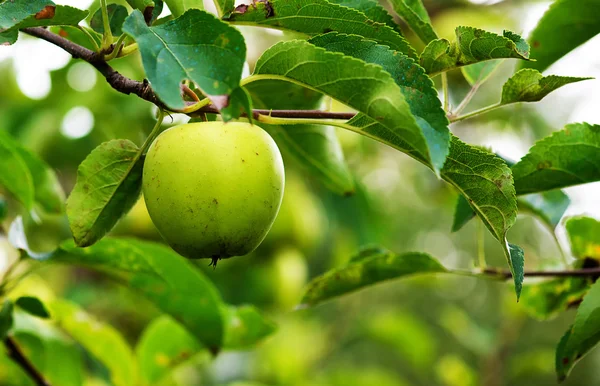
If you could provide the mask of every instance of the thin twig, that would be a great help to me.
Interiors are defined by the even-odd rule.
[[[524,271],[524,277],[600,277],[600,267],[590,268],[567,270],[541,271]],[[498,277],[505,279],[510,279],[512,276],[510,271],[496,268],[486,268],[481,271],[483,274]]]
[[[52,386],[44,377],[24,355],[12,337],[5,337],[4,343],[7,348],[9,357],[21,367],[35,382],[37,386]]]
[[[347,120],[354,117],[356,113],[348,112],[333,112],[318,110],[280,110],[258,109],[253,109],[253,118],[257,120],[259,115],[263,115],[281,118],[296,118],[300,119],[304,118],[321,119],[332,119]],[[208,105],[186,115],[193,117],[198,116],[208,113],[214,113],[218,115],[219,111],[214,105]],[[248,114],[241,114],[245,117]]]

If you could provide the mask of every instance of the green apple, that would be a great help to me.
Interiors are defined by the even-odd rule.
[[[270,229],[280,208],[284,189],[284,168],[280,152],[272,138],[260,127],[246,123],[205,122],[180,125],[169,129],[159,135],[150,147],[146,156],[143,174],[143,193],[149,214],[160,233],[175,251],[189,258],[211,258],[214,264],[220,259],[247,254],[257,248]]]

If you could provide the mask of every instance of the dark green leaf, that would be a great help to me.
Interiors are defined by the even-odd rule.
[[[522,248],[517,245],[508,243],[508,251],[510,259],[510,266],[513,279],[515,286],[515,290],[517,297],[517,301],[519,300],[521,293],[523,284],[524,276],[524,252]]]
[[[415,51],[399,32],[384,24],[371,21],[362,13],[354,9],[330,3],[324,0],[272,0],[268,2],[256,2],[256,5],[249,5],[245,7],[239,7],[229,16],[229,20],[237,24],[260,25],[291,30],[311,35],[316,35],[336,31],[341,33],[356,34],[375,41],[414,58],[417,56]]]
[[[16,305],[25,311],[32,315],[36,316],[40,318],[49,318],[50,315],[42,302],[38,298],[29,296],[22,296],[15,301]]]
[[[265,318],[255,307],[247,305],[238,307],[229,306],[224,312],[224,316],[226,325],[225,340],[225,348],[236,350],[248,348],[253,346],[266,337],[275,332],[276,328],[275,324]]]
[[[13,305],[12,301],[6,299],[3,304],[1,309],[0,307],[0,340],[4,340],[13,325]]]
[[[519,210],[523,212],[530,212],[546,224],[549,228],[553,229],[559,224],[560,220],[568,207],[570,203],[569,197],[560,190],[554,190],[537,194],[533,194],[519,197],[517,202],[519,207]]]
[[[424,50],[420,58],[420,63],[431,76],[435,75],[441,72],[487,60],[504,58],[529,59],[529,46],[520,36],[506,30],[502,36],[471,27],[456,27],[456,41],[452,43],[445,39],[439,39],[431,41]]]
[[[248,117],[252,120],[252,104],[249,93],[242,87],[238,87],[231,92],[228,105],[220,109],[222,120],[227,121],[239,117],[242,113],[246,113]]]
[[[536,70],[530,69],[522,69],[513,75],[503,86],[502,93],[501,104],[507,104],[521,102],[538,102],[551,92],[565,85],[593,78],[568,77],[558,76],[544,76]]]
[[[389,1],[394,9],[398,14],[409,26],[422,41],[426,44],[434,40],[439,38],[433,29],[429,16],[421,0],[389,0]]]
[[[592,349],[595,347],[600,340],[600,281],[596,281],[584,297],[582,302],[578,308],[574,323],[571,329],[561,340],[556,352],[557,374],[560,380],[564,380],[575,364]]]
[[[302,307],[313,306],[329,299],[349,293],[380,282],[416,274],[449,272],[439,262],[429,255],[422,253],[413,253],[395,254],[388,251],[383,252],[374,252],[369,258],[363,254],[361,259],[352,261],[345,266],[330,271],[310,282],[302,300]]]
[[[34,196],[37,203],[48,213],[62,213],[64,208],[65,194],[55,173],[47,164],[36,155],[22,147],[18,147],[17,151],[27,166],[32,177],[35,192]]]
[[[103,323],[85,311],[75,304],[65,300],[54,300],[48,304],[53,316],[54,321],[88,351],[108,369],[112,383],[116,386],[130,386],[136,384],[137,375],[134,354],[122,335],[110,325]]]
[[[148,7],[154,7],[156,3],[152,0],[126,0],[129,5],[134,9],[137,9],[144,13]]]
[[[567,220],[565,225],[571,248],[571,252],[573,256],[579,259],[583,259],[588,258],[600,260],[600,221],[589,217],[572,217]]]
[[[55,6],[53,2],[49,0],[14,0],[12,1],[5,1],[0,4],[0,30],[5,29],[10,29],[29,17],[45,9],[45,7],[53,7]]]
[[[107,8],[109,23],[111,32],[114,36],[118,36],[122,34],[122,26],[125,19],[127,18],[128,14],[127,8],[121,5],[115,4],[108,4]],[[102,34],[104,33],[104,28],[103,21],[102,10],[100,7],[94,14],[91,19],[89,23],[91,28],[95,31]]]
[[[0,185],[2,186],[24,204],[26,208],[31,208],[34,202],[35,194],[33,179],[25,161],[22,158],[19,150],[20,146],[6,131],[0,130]]]
[[[539,141],[530,149],[528,154],[512,167],[516,190],[518,195],[561,188],[600,180],[600,125],[592,125],[585,123],[568,124],[564,130],[555,133]]]
[[[163,0],[168,5],[169,9],[173,15],[176,18],[184,14],[187,10],[192,9],[196,9],[203,10],[204,8],[203,4],[203,0]]]
[[[360,36],[330,33],[310,39],[310,42],[329,51],[339,52],[380,66],[391,75],[394,81],[399,87],[401,92],[425,138],[429,149],[429,155],[426,159],[430,160],[434,170],[438,171],[443,166],[448,153],[450,137],[448,129],[448,121],[442,107],[432,81],[415,61],[397,52],[368,40],[363,40]],[[381,132],[381,125],[371,126],[378,129],[372,132],[369,128],[364,128],[362,132],[400,150],[406,148],[402,136],[396,136],[394,131],[388,130]],[[361,118],[357,116],[350,123]]]
[[[202,274],[183,258],[168,248],[158,244],[131,239],[104,239],[92,247],[84,248],[77,248],[70,242],[64,244],[50,259],[55,262],[81,265],[105,272],[118,279],[130,288],[138,291],[163,311],[181,323],[201,342],[213,352],[217,352],[223,343],[224,337],[223,319],[220,308],[222,304],[218,293],[213,286]]]
[[[112,140],[102,144],[92,151],[84,161],[79,165],[76,184],[67,201],[67,213],[74,238],[78,246],[88,246],[93,244],[104,236],[114,226],[121,216],[129,211],[140,195],[143,163],[141,156],[141,151],[135,144],[128,140]]]
[[[475,213],[467,200],[463,195],[459,195],[457,200],[452,228],[452,232],[455,232],[459,230],[474,217],[477,215]]]
[[[14,44],[17,41],[18,37],[18,30],[14,29],[13,30],[3,31],[5,32],[0,32],[0,46],[6,46]]]
[[[529,40],[532,48],[530,57],[536,61],[523,63],[522,67],[534,68],[541,72],[562,57],[600,32],[600,25],[596,16],[600,13],[600,0],[556,0],[550,7],[531,34]]]
[[[539,320],[546,320],[555,317],[559,314],[567,309],[570,305],[578,303],[588,290],[590,282],[586,279],[578,278],[559,278],[531,284],[524,284],[521,299],[521,305],[528,314]]]
[[[5,219],[7,214],[8,214],[8,206],[6,201],[4,197],[0,196],[0,223]]]
[[[397,29],[398,27],[393,18],[388,12],[388,11],[379,4],[377,0],[328,0],[329,2],[358,10],[367,16],[367,18],[375,22],[386,24],[393,29]]]
[[[172,370],[193,356],[205,350],[191,334],[180,324],[167,315],[163,315],[153,320],[144,331],[136,347],[136,353],[140,374],[145,384],[152,385],[159,384],[159,381],[169,374]]]
[[[126,19],[123,30],[135,39],[138,44],[147,76],[159,98],[171,108],[182,109],[185,105],[181,96],[180,85],[182,81],[188,79],[194,82],[213,102],[220,109],[231,105],[248,107],[246,102],[230,101],[231,95],[239,86],[246,53],[244,38],[239,31],[216,18],[210,14],[193,8],[180,17],[155,27],[148,27],[140,11],[135,11]],[[237,110],[229,113],[236,117]],[[236,93],[238,97],[246,93]]]
[[[235,7],[235,0],[214,0],[214,3],[217,8],[219,15],[222,16],[230,14],[234,9]]]
[[[292,157],[316,177],[327,187],[335,193],[344,195],[351,194],[354,190],[354,181],[345,161],[343,153],[334,128],[320,125],[300,125],[278,126],[261,124],[275,140],[284,154]],[[266,80],[264,81],[249,83],[247,87],[257,108],[270,109],[312,109],[317,108],[321,100],[321,94],[309,89],[301,87],[292,83],[275,80]]]
[[[473,64],[461,67],[461,70],[465,78],[470,85],[473,86],[477,84],[480,85],[484,83],[498,67],[498,66],[504,62],[503,58],[498,60],[492,60],[480,62]]]

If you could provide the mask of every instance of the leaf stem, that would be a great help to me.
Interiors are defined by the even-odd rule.
[[[101,49],[96,40],[86,28],[82,26],[77,26],[79,30],[83,32],[87,37],[90,42],[92,43],[96,50],[97,51],[99,52]]]
[[[132,43],[122,48],[120,52],[119,57],[123,57],[128,55],[138,50],[138,44],[136,43]]]
[[[441,74],[441,77],[442,85],[444,104],[444,110],[447,114],[449,111],[449,95],[448,84],[447,73],[445,72]]]
[[[451,113],[450,118],[451,119],[458,116],[462,111],[470,102],[478,90],[481,84],[477,83],[475,83],[471,88],[465,97],[453,112]]]
[[[364,135],[358,128],[343,122],[333,120],[329,120],[306,118],[283,118],[275,117],[268,115],[260,114],[256,114],[258,115],[254,118],[260,122],[273,125],[298,125],[302,124],[325,125],[333,126],[343,128],[355,132],[359,132]]]
[[[125,34],[122,34],[114,45],[113,50],[110,54],[105,56],[104,59],[107,62],[114,59],[120,54],[122,46],[123,41],[125,40],[126,36]]]
[[[8,352],[8,356],[26,372],[35,382],[36,386],[52,386],[25,356],[15,341],[12,337],[6,337],[4,340],[4,344]]]
[[[485,230],[484,225],[482,220],[478,219],[477,224],[477,242],[478,250],[478,264],[480,269],[485,269],[487,265],[485,257]]]
[[[102,15],[104,32],[103,35],[103,44],[102,49],[108,49],[113,42],[112,32],[110,28],[110,21],[109,19],[106,0],[101,0],[101,11]]]
[[[159,108],[157,116],[157,121],[155,125],[149,135],[144,142],[142,146],[139,151],[140,155],[144,154],[148,149],[154,140],[160,132],[165,113],[162,109]]]
[[[475,116],[483,114],[500,107],[503,105],[499,102],[498,103],[479,109],[458,117],[450,117],[450,119],[449,119],[451,123],[457,122],[471,118]]]

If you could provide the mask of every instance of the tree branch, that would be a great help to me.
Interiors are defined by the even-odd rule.
[[[165,110],[172,111],[160,101],[158,97],[154,92],[147,80],[141,82],[130,79],[117,72],[104,59],[104,55],[111,53],[109,52],[95,52],[72,42],[46,29],[39,27],[25,28],[21,30],[30,35],[47,41],[63,49],[77,59],[81,59],[89,63],[93,66],[104,76],[111,87],[117,91],[126,94],[134,94],[143,99],[152,103]],[[355,113],[348,113],[332,112],[316,110],[268,110],[254,109],[253,116],[256,120],[259,115],[269,115],[274,117],[291,118],[341,119],[347,120],[353,117]],[[187,115],[194,116],[199,116],[206,113],[220,113],[216,107],[209,105]],[[189,102],[190,105],[197,102]]]
[[[37,386],[52,386],[37,369],[33,365],[24,355],[12,337],[5,337],[4,343],[8,351],[8,356],[19,365],[35,382]]]
[[[525,277],[592,277],[600,277],[600,267],[593,268],[588,268],[568,270],[540,271],[525,271],[524,274]],[[512,278],[512,274],[507,270],[492,268],[485,268],[482,272],[483,274],[508,279]]]

